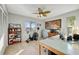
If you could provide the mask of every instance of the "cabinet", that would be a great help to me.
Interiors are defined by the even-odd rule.
[[[48,37],[51,37],[57,35],[59,34],[56,32],[50,33],[52,32],[48,32]]]
[[[15,43],[21,42],[21,24],[9,24],[8,29],[8,44],[11,45]]]

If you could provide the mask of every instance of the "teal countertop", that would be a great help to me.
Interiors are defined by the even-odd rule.
[[[45,39],[40,41],[40,42],[50,47],[54,48],[59,51],[65,54],[70,55],[79,55],[79,44],[75,43],[73,44],[66,41],[60,40],[62,39],[56,39],[49,38]]]

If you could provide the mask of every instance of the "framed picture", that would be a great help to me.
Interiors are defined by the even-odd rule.
[[[48,29],[60,29],[61,27],[61,19],[56,19],[58,20],[54,20],[45,22],[45,28]]]

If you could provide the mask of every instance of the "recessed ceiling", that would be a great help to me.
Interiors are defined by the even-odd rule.
[[[65,13],[79,9],[79,5],[77,4],[7,4],[8,12],[21,15],[30,17],[38,19],[45,19],[49,18],[60,15]],[[47,17],[39,17],[35,14],[33,14],[33,13],[37,12],[37,8],[45,8],[43,9],[51,11],[51,13],[49,13]]]

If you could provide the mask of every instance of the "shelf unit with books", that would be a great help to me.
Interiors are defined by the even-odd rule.
[[[11,45],[18,42],[21,42],[21,24],[9,24],[8,31],[8,44]]]

